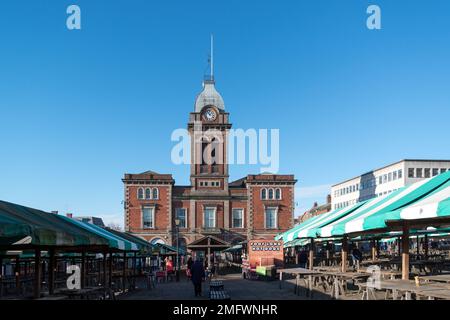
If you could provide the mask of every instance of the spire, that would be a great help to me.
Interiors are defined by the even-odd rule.
[[[204,82],[209,82],[214,83],[214,38],[212,33],[210,36],[210,52],[208,56],[208,66],[204,74]]]
[[[214,80],[214,41],[213,34],[211,34],[211,40],[210,47],[211,45],[210,52],[210,68],[211,74],[210,72],[211,78],[211,80]]]
[[[208,59],[209,74],[208,69],[204,70],[204,74],[203,89],[201,93],[197,96],[195,104],[195,112],[199,112],[206,106],[212,105],[216,106],[219,110],[225,110],[224,102],[219,92],[215,89],[214,72],[214,42],[213,33],[210,36],[210,53]]]

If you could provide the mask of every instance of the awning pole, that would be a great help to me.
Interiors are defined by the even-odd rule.
[[[41,253],[40,249],[35,249],[35,260],[34,258],[35,265],[34,278],[35,276],[34,291],[34,298],[40,298],[41,290],[41,269],[42,271],[41,264]]]
[[[330,265],[330,256],[331,258],[330,251],[330,242],[327,241],[326,244],[326,264],[327,266]]]
[[[376,244],[375,240],[371,240],[371,249],[372,257],[372,261],[375,261],[376,259]]]
[[[0,298],[2,297],[3,293],[3,258],[4,257],[0,256]]]
[[[134,253],[133,266],[133,289],[135,289],[135,280],[137,276],[137,252]]]
[[[103,283],[103,287],[106,288],[107,286],[107,250],[103,251]]]
[[[108,275],[109,279],[108,280],[108,287],[111,288],[112,286],[113,269],[113,254],[111,251],[109,254],[109,271]]]
[[[417,259],[419,259],[420,251],[420,244],[419,237],[417,234],[416,239],[416,243],[417,249],[416,247],[417,255]]]
[[[53,248],[49,250],[49,266],[48,271],[49,293],[50,295],[54,294],[55,280],[55,251]]]
[[[341,256],[341,270],[342,272],[346,272],[347,268],[347,264],[348,248],[348,240],[347,236],[344,236],[342,241]]]
[[[402,247],[402,280],[409,280],[409,230],[407,225],[406,224],[403,226]]]
[[[428,237],[427,233],[424,238],[425,238],[424,241],[424,248],[425,260],[428,260],[428,252],[429,246]]]
[[[126,288],[125,284],[126,278],[127,262],[126,250],[125,252],[124,250],[123,257],[123,276],[122,287],[122,291],[125,292],[125,288]]]
[[[312,237],[310,241],[309,256],[309,269],[311,270],[313,269],[314,261],[314,240]]]
[[[20,256],[18,255],[15,260],[15,276],[16,288],[19,293],[21,288],[20,275]]]
[[[81,288],[85,288],[86,272],[86,253],[84,248],[82,249],[81,266]]]
[[[376,252],[377,260],[380,256],[380,244],[378,238],[376,241]]]

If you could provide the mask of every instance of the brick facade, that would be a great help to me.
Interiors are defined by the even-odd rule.
[[[228,112],[209,104],[197,110],[199,102],[197,100],[195,112],[191,112],[188,128],[191,138],[191,157],[190,186],[176,186],[171,174],[160,174],[150,171],[139,174],[125,174],[123,179],[125,200],[124,205],[126,230],[149,241],[162,241],[168,244],[174,244],[176,212],[182,207],[185,211],[186,226],[179,228],[179,236],[187,244],[199,239],[208,234],[223,238],[230,243],[249,239],[273,239],[276,234],[290,229],[293,225],[294,203],[294,186],[296,181],[293,175],[275,175],[271,174],[249,175],[232,183],[228,181],[227,147],[228,131],[231,127]],[[195,128],[201,122],[201,134],[208,134],[212,129],[219,133],[215,139],[198,139],[199,131]],[[233,209],[243,209],[235,214],[243,213],[241,225],[233,225]],[[208,155],[215,158],[212,162],[204,160],[205,148]],[[205,214],[210,214],[209,226],[205,227]],[[216,115],[214,119],[205,118],[205,113]],[[153,189],[157,189],[157,197],[153,198]],[[261,199],[264,191],[267,199]],[[235,223],[239,224],[240,220],[235,218]]]

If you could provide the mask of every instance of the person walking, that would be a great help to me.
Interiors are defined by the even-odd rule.
[[[204,280],[205,274],[205,270],[203,266],[202,262],[199,258],[192,264],[191,269],[191,279],[193,283],[194,287],[195,296],[201,296],[202,286],[202,281]]]
[[[308,256],[305,250],[302,249],[300,253],[299,254],[298,263],[301,268],[305,268],[307,267],[308,257]]]
[[[362,254],[358,247],[355,245],[353,248],[351,255],[352,256],[353,268],[354,270],[358,269],[359,271],[359,265],[362,260]]]
[[[186,274],[188,282],[191,278],[191,268],[193,264],[192,256],[191,258],[190,256],[187,262]]]

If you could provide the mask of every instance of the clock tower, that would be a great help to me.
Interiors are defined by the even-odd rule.
[[[213,68],[213,40],[211,36],[211,55],[209,61],[210,73],[204,78],[202,91],[196,97],[193,110],[189,113],[188,130],[191,144],[190,151],[190,185],[176,185],[171,174],[163,174],[150,170],[136,174],[126,174],[123,180],[125,196],[124,206],[126,230],[153,243],[175,244],[211,259],[213,251],[224,249],[245,240],[260,239],[272,239],[278,234],[292,228],[293,224],[295,179],[293,175],[263,174],[250,174],[234,181],[229,181],[229,170],[228,161],[229,155],[228,140],[233,138],[230,132],[232,126],[222,97],[216,89]]]
[[[228,180],[229,174],[227,160],[227,147],[228,131],[231,127],[229,120],[229,113],[226,112],[223,99],[215,87],[214,77],[212,75],[205,78],[203,85],[203,89],[196,99],[194,110],[190,115],[188,126],[188,130],[191,138],[191,163],[190,180],[193,193],[208,194],[228,194]]]

